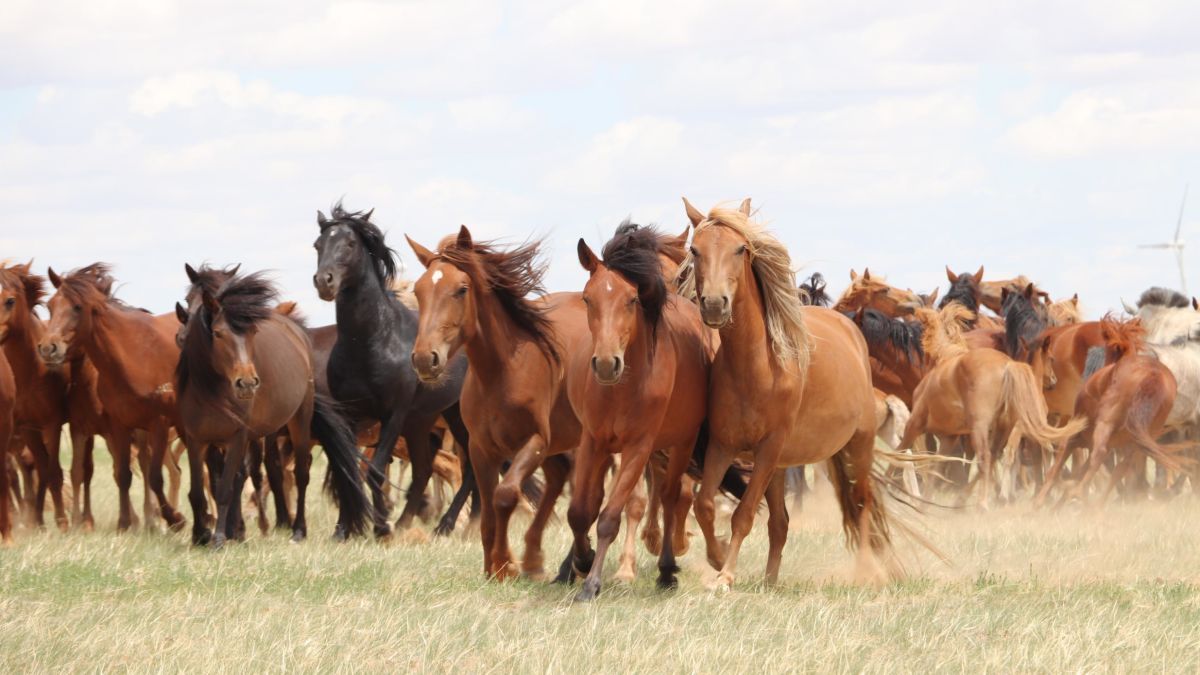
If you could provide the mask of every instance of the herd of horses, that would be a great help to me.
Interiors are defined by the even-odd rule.
[[[144,518],[180,531],[187,523],[177,507],[180,456],[187,455],[192,543],[216,547],[245,536],[243,494],[250,479],[264,530],[266,494],[274,499],[276,525],[301,542],[307,535],[305,502],[315,444],[328,456],[326,486],[338,510],[335,539],[393,533],[390,464],[398,456],[411,464],[411,482],[394,528],[406,529],[429,512],[431,481],[451,476],[456,492],[435,533],[452,532],[464,506],[478,518],[485,575],[495,579],[545,576],[542,534],[567,486],[572,544],[555,579],[582,582],[579,600],[598,596],[605,559],[625,516],[629,522],[617,577],[633,577],[635,533],[650,507],[642,538],[658,559],[659,587],[677,585],[677,557],[688,549],[687,516],[693,511],[720,587],[733,585],[741,546],[765,500],[769,546],[765,579],[776,581],[788,532],[787,492],[806,489],[805,465],[821,465],[833,486],[848,546],[858,554],[859,569],[883,579],[903,573],[892,544],[896,504],[920,505],[933,491],[975,497],[983,509],[1026,493],[1037,503],[1087,500],[1100,470],[1109,476],[1101,495],[1169,495],[1193,477],[1190,438],[1200,419],[1200,311],[1196,302],[1166,289],[1148,289],[1127,317],[1082,321],[1076,296],[1055,303],[1029,279],[985,280],[984,273],[948,273],[949,291],[940,298],[895,287],[865,269],[834,302],[819,274],[798,285],[787,248],[757,221],[749,203],[702,212],[683,200],[690,227],[678,236],[624,221],[598,253],[581,238],[576,253],[589,278],[580,292],[546,293],[540,241],[509,248],[475,240],[465,226],[431,248],[407,239],[424,273],[398,293],[397,257],[369,212],[318,212],[314,286],[336,309],[336,325],[311,328],[262,273],[244,273],[239,267],[185,266],[188,286],[174,313],[155,315],[116,299],[111,271],[103,262],[43,278],[28,264],[0,265],[0,539],[12,542],[14,506],[40,528],[49,494],[57,527],[95,528],[91,500],[93,438],[100,436],[113,456],[121,531],[138,524],[130,498],[135,460],[145,483]],[[510,521],[523,502],[533,507],[520,559],[509,548]],[[715,533],[718,492],[735,499],[728,542]],[[70,515],[59,457],[64,425],[71,440]]]

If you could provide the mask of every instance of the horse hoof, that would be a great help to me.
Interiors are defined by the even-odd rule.
[[[600,585],[598,581],[594,583],[590,579],[583,584],[579,593],[575,596],[574,601],[577,603],[594,601],[598,596],[600,591]]]
[[[198,530],[193,530],[192,537],[192,542],[194,546],[203,546],[208,544],[211,540],[212,536],[212,532],[207,529],[200,529]]]
[[[340,524],[336,526],[334,531],[331,536],[331,540],[339,543],[347,541],[348,537],[346,528]]]
[[[300,543],[306,540],[306,531],[298,530],[293,532],[289,542],[294,543]]]
[[[176,521],[169,523],[168,526],[171,532],[180,532],[186,527],[187,523],[185,519],[181,518]]]
[[[381,526],[376,526],[374,529],[374,535],[377,540],[385,542],[391,538],[392,532],[392,527],[385,525]]]
[[[211,548],[215,551],[220,550],[223,548],[226,541],[226,536],[220,533],[213,534],[210,544]]]
[[[436,537],[445,537],[451,535],[454,530],[454,523],[448,523],[444,521],[439,523],[433,532]]]
[[[85,533],[90,533],[94,532],[95,528],[94,520],[90,517],[84,519],[80,526],[80,530]]]
[[[673,575],[660,575],[656,581],[657,588],[662,591],[672,591],[678,589],[678,579]]]
[[[628,584],[634,582],[636,578],[636,573],[632,567],[627,568],[622,567],[615,573],[614,578],[615,581]]]

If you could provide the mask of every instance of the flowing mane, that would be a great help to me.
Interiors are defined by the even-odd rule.
[[[799,288],[801,292],[801,303],[808,306],[816,306],[828,308],[831,304],[832,300],[827,291],[827,285],[822,274],[818,272],[814,272],[810,277],[800,284]]]
[[[920,323],[889,317],[882,312],[869,308],[864,308],[854,315],[854,321],[859,327],[869,346],[876,347],[890,346],[905,357],[911,363],[919,363],[924,360],[925,354],[923,343],[924,326]]]
[[[1142,350],[1145,342],[1146,330],[1139,318],[1134,318],[1123,321],[1108,313],[1100,320],[1101,332],[1105,342],[1105,353],[1107,363],[1115,363],[1128,354],[1136,354]]]
[[[923,325],[922,345],[924,352],[937,362],[965,354],[969,349],[963,333],[975,319],[975,313],[958,303],[953,302],[938,311],[926,308],[918,308],[915,313],[917,320]]]
[[[747,241],[752,270],[763,297],[767,332],[774,353],[782,364],[796,363],[802,370],[808,367],[811,349],[810,338],[802,316],[802,305],[790,257],[785,247],[760,224],[752,221],[740,210],[716,207],[712,209],[706,218],[694,227],[697,233],[710,227],[719,226],[731,229]],[[690,251],[679,271],[680,294],[693,300],[696,294],[695,281],[692,271],[694,263]]]
[[[663,242],[672,238],[664,237],[652,227],[642,227],[626,219],[618,227],[614,235],[602,248],[602,263],[609,269],[622,275],[636,287],[644,318],[651,327],[652,335],[656,335],[663,311],[669,296],[662,274],[662,266],[658,256],[663,247]]]
[[[31,268],[32,262],[23,264],[10,265],[6,262],[0,265],[0,286],[21,289],[25,296],[28,307],[31,309],[43,303],[46,295],[45,282],[45,277],[32,273]]]
[[[938,309],[943,309],[952,304],[959,304],[973,314],[977,313],[979,309],[979,300],[980,290],[973,275],[969,273],[958,274],[956,281],[952,283],[948,291],[938,304]],[[976,321],[973,316],[972,322]]]
[[[329,218],[319,222],[322,230],[337,226],[347,226],[354,232],[373,262],[373,270],[384,288],[390,287],[397,273],[396,252],[385,244],[385,236],[378,226],[368,220],[374,211],[345,211],[340,200],[333,207]]]
[[[223,284],[235,276],[240,268],[240,264],[227,266],[223,268],[217,268],[205,263],[193,271],[195,275],[195,279],[189,288],[188,295],[189,301],[196,293],[198,298],[204,294],[215,296]]]
[[[1005,292],[1002,308],[1005,327],[1004,347],[1010,357],[1017,358],[1025,351],[1027,345],[1032,346],[1047,326],[1048,322],[1045,307],[1029,297],[1023,292]]]
[[[561,365],[561,354],[555,340],[553,327],[544,304],[528,297],[532,295],[545,295],[543,279],[547,266],[540,253],[541,240],[532,241],[509,251],[496,250],[493,242],[472,242],[468,248],[460,247],[456,235],[443,238],[436,256],[461,269],[494,294],[506,314],[522,330],[529,335],[551,361]]]

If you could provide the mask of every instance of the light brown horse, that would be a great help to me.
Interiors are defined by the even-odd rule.
[[[888,285],[883,277],[871,274],[869,268],[865,268],[861,276],[854,269],[850,270],[851,285],[845,290],[832,309],[844,313],[853,313],[865,308],[875,309],[890,317],[910,316],[916,309],[924,305],[924,301],[915,293],[910,290],[901,289]]]
[[[176,412],[173,372],[180,352],[174,342],[175,319],[173,315],[154,316],[125,304],[113,296],[114,281],[106,264],[97,263],[60,276],[50,269],[49,278],[57,291],[48,303],[51,317],[38,348],[39,355],[50,367],[61,366],[75,350],[82,351],[95,366],[99,375],[96,389],[108,415],[110,427],[107,434],[116,462],[115,473],[120,493],[120,512],[117,529],[126,530],[132,523],[129,490],[132,479],[130,442],[134,429],[147,430],[150,453],[147,482],[150,490],[158,500],[162,517],[174,531],[187,524],[167,499],[163,489],[163,462]]]
[[[1084,422],[1076,419],[1059,429],[1049,425],[1039,376],[1030,365],[1015,361],[1002,352],[991,349],[969,349],[961,334],[970,322],[970,311],[958,303],[950,303],[939,312],[927,309],[918,310],[917,317],[923,326],[924,355],[935,364],[916,389],[912,413],[900,447],[909,450],[918,437],[930,432],[942,438],[967,437],[978,467],[980,487],[979,503],[982,508],[988,508],[992,496],[993,442],[1006,442],[1005,448],[1012,452],[1023,437],[1044,448],[1062,441],[1082,429]]]
[[[509,548],[508,523],[519,501],[521,483],[541,465],[546,476],[545,492],[526,536],[521,572],[535,578],[543,575],[542,533],[567,477],[569,464],[556,456],[577,447],[581,428],[566,396],[562,367],[570,345],[587,338],[587,312],[579,293],[562,293],[535,300],[527,296],[542,293],[541,281],[545,268],[539,259],[539,242],[500,252],[490,244],[474,242],[465,225],[457,235],[444,238],[436,253],[408,239],[418,259],[426,270],[413,286],[420,308],[419,327],[412,354],[413,365],[424,384],[442,382],[451,358],[463,349],[470,363],[460,396],[462,416],[470,435],[469,457],[475,471],[482,503],[481,532],[486,576],[503,579],[517,575]],[[509,459],[511,466],[500,482],[501,465]]]
[[[646,470],[652,452],[665,449],[669,459],[661,485],[665,535],[659,560],[659,588],[675,588],[677,567],[673,550],[676,527],[676,508],[682,480],[706,417],[708,373],[713,348],[695,307],[667,291],[659,258],[660,238],[655,231],[624,222],[604,248],[600,259],[581,238],[578,244],[579,261],[590,276],[583,293],[591,339],[589,348],[574,350],[567,358],[567,387],[569,398],[583,429],[576,455],[574,487],[568,518],[575,537],[573,563],[586,577],[576,601],[594,600],[600,590],[604,559],[619,530],[621,513]],[[613,492],[601,511],[606,469],[615,453],[622,459]],[[592,550],[589,533],[598,516],[596,551]]]
[[[695,231],[686,269],[692,269],[683,295],[696,297],[704,323],[720,332],[721,342],[713,363],[709,391],[710,442],[695,511],[706,541],[709,563],[720,570],[716,584],[727,588],[733,583],[741,545],[751,529],[758,504],[767,497],[769,549],[766,571],[767,582],[776,582],[788,528],[783,468],[829,460],[830,477],[838,495],[848,544],[859,549],[860,566],[880,557],[892,571],[899,571],[891,548],[889,515],[879,494],[872,468],[875,455],[875,400],[864,337],[849,319],[833,310],[801,306],[790,258],[784,246],[751,218],[748,198],[739,209],[714,208],[705,216],[684,199],[687,215]],[[715,537],[715,494],[719,480],[734,459],[745,452],[755,463],[744,497],[733,514],[731,539],[726,551]]]
[[[1136,465],[1136,454],[1140,453],[1173,470],[1180,468],[1171,448],[1163,447],[1157,440],[1164,433],[1166,421],[1175,402],[1176,382],[1169,369],[1153,355],[1144,353],[1146,332],[1138,318],[1120,322],[1108,314],[1099,323],[1105,342],[1105,365],[1087,379],[1078,398],[1076,414],[1087,421],[1087,429],[1061,445],[1035,503],[1042,504],[1056,481],[1069,454],[1080,447],[1090,447],[1088,459],[1080,478],[1070,490],[1064,490],[1059,503],[1073,497],[1084,499],[1088,485],[1114,448],[1122,454],[1100,499],[1104,501],[1123,475]]]

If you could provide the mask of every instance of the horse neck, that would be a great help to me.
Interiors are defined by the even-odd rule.
[[[45,371],[36,352],[37,342],[40,336],[40,324],[37,318],[31,312],[18,314],[22,319],[10,326],[4,345],[4,350],[17,383],[29,383]]]
[[[134,310],[127,310],[109,305],[93,315],[91,335],[82,345],[84,353],[101,373],[136,390],[148,387],[152,389],[171,382],[171,373],[164,373],[163,382],[135,382],[134,379],[152,372],[153,364],[146,363],[147,353],[141,350],[162,340],[161,336],[150,321],[140,321],[141,316],[150,317]],[[139,349],[131,349],[131,345],[141,345]]]
[[[769,371],[776,360],[767,329],[765,313],[765,302],[757,280],[752,272],[747,271],[739,283],[739,292],[733,297],[732,321],[720,330],[721,342],[721,351],[741,367],[750,367],[759,373]]]
[[[524,337],[523,333],[506,313],[492,291],[473,283],[473,288],[480,288],[478,292],[474,291],[476,312],[473,326],[465,337],[464,347],[471,367],[478,374],[499,372],[511,360],[511,356],[516,352],[518,344]]]
[[[400,314],[400,321],[404,320],[405,312],[392,312],[390,307],[389,291],[373,270],[366,268],[361,270],[359,283],[351,287],[339,290],[335,303],[336,320],[339,338],[339,342],[344,340],[358,341],[377,332],[395,328],[397,324],[396,314]]]

